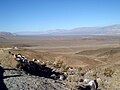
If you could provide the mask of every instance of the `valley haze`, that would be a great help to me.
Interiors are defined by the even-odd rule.
[[[91,27],[82,27],[71,29],[62,29],[48,30],[40,32],[41,31],[34,31],[30,32],[32,31],[17,32],[16,33],[16,34],[21,35],[119,35],[120,33],[120,24],[116,24],[114,25],[105,26]]]

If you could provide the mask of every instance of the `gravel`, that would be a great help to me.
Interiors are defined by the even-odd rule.
[[[68,90],[63,84],[59,83],[54,80],[48,78],[40,77],[32,75],[28,75],[22,71],[12,70],[5,70],[4,75],[5,79],[4,77],[4,83],[8,89],[9,90]]]

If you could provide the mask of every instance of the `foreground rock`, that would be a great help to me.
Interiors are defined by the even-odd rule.
[[[6,86],[8,89],[9,90],[68,90],[68,89],[64,87],[65,86],[60,83],[51,79],[46,78],[42,77],[41,77],[30,75],[25,74],[23,71],[19,72],[20,71],[13,70],[7,69],[9,70],[5,70],[4,75],[5,76],[7,77],[5,79],[4,77],[4,82]]]
[[[120,78],[119,80],[120,72],[120,61],[117,61],[116,64],[109,63],[109,65],[107,64],[102,65],[98,67],[88,68],[88,69],[69,67],[71,66],[66,65],[62,62],[60,61],[53,63],[48,62],[47,64],[45,61],[45,64],[40,62],[41,63],[36,63],[36,62],[29,65],[28,64],[27,70],[26,70],[26,66],[22,68],[23,71],[11,70],[10,68],[15,68],[15,65],[16,67],[18,61],[15,60],[12,55],[9,54],[8,50],[5,49],[0,51],[0,62],[2,66],[4,66],[2,70],[0,71],[3,72],[3,69],[7,68],[9,69],[5,70],[4,75],[6,77],[2,77],[2,73],[1,73],[1,81],[2,85],[8,88],[8,90],[92,90],[94,89],[91,89],[90,85],[94,85],[94,82],[93,84],[87,83],[84,84],[84,79],[90,79],[88,80],[94,81],[92,80],[97,80],[98,85],[98,89],[95,88],[94,90],[116,90],[120,90]],[[59,80],[63,78],[61,77],[58,79],[51,79],[50,76],[52,76],[52,77],[56,76],[55,72],[58,72],[63,73],[67,76],[65,80]],[[36,72],[39,71],[40,73],[40,75],[38,74],[27,72],[26,73],[24,71],[28,71],[32,71],[31,70]],[[54,73],[47,76],[45,76],[49,73]],[[36,67],[38,64],[42,67]],[[24,54],[22,55],[26,56],[29,54]],[[35,66],[35,69],[30,66]],[[1,87],[0,88],[0,90],[3,90]],[[30,62],[32,61],[28,61],[26,62]],[[44,74],[41,75],[41,72],[42,73]],[[25,59],[21,60],[24,61],[24,60]],[[83,78],[83,81],[80,80],[82,80]],[[45,73],[46,72],[48,73]]]

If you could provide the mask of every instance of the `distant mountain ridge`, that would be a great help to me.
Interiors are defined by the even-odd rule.
[[[116,25],[112,25],[100,27],[80,27],[72,29],[57,29],[53,30],[41,31],[36,31],[38,32],[34,31],[29,31],[17,32],[17,35],[120,35],[120,24],[114,24]],[[8,32],[0,32],[0,37],[1,35],[4,36],[16,36],[16,34]]]
[[[16,34],[8,32],[0,32],[0,36],[16,36]]]
[[[57,30],[53,30],[50,32],[49,33],[49,34],[54,35],[120,35],[120,24],[116,24],[116,25],[107,26],[101,27],[84,27],[76,28],[68,30],[63,30],[61,29]]]

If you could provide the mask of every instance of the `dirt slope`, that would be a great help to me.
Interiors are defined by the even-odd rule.
[[[16,50],[9,48],[1,48],[0,51],[0,61],[1,65],[5,68],[7,68],[9,69],[5,71],[4,76],[17,75],[23,75],[21,76],[6,78],[4,80],[5,85],[10,89],[8,90],[16,90],[16,88],[17,88],[21,89],[22,87],[27,90],[31,89],[36,90],[34,89],[39,90],[41,87],[41,90],[62,90],[60,89],[64,90],[68,89],[63,84],[57,83],[56,83],[52,80],[41,77],[32,76],[27,75],[22,72],[21,73],[15,70],[10,70],[10,68],[15,68],[15,67],[17,63],[14,59],[13,56],[8,53],[10,51],[15,54],[21,53],[21,54],[26,56],[29,60],[32,60],[34,58],[38,59],[45,62],[48,61],[53,64],[56,61],[62,60],[63,62],[64,63],[72,66],[73,67],[77,67],[77,69],[73,69],[74,74],[70,74],[65,82],[68,86],[67,87],[72,88],[79,83],[80,78],[85,78],[98,79],[99,89],[102,90],[118,90],[120,89],[119,85],[120,79],[119,80],[120,72],[120,60],[119,62],[120,56],[120,48],[100,49],[92,51],[95,52],[90,55],[87,55],[89,52],[85,51],[84,54],[85,55],[80,54],[70,55],[54,54],[46,52],[39,52],[27,49]],[[84,73],[84,70],[87,70],[84,76],[80,76],[83,71]],[[81,71],[77,71],[78,67],[82,67],[83,70]],[[87,68],[90,68],[88,71]],[[87,52],[87,54],[85,54],[85,52]]]

